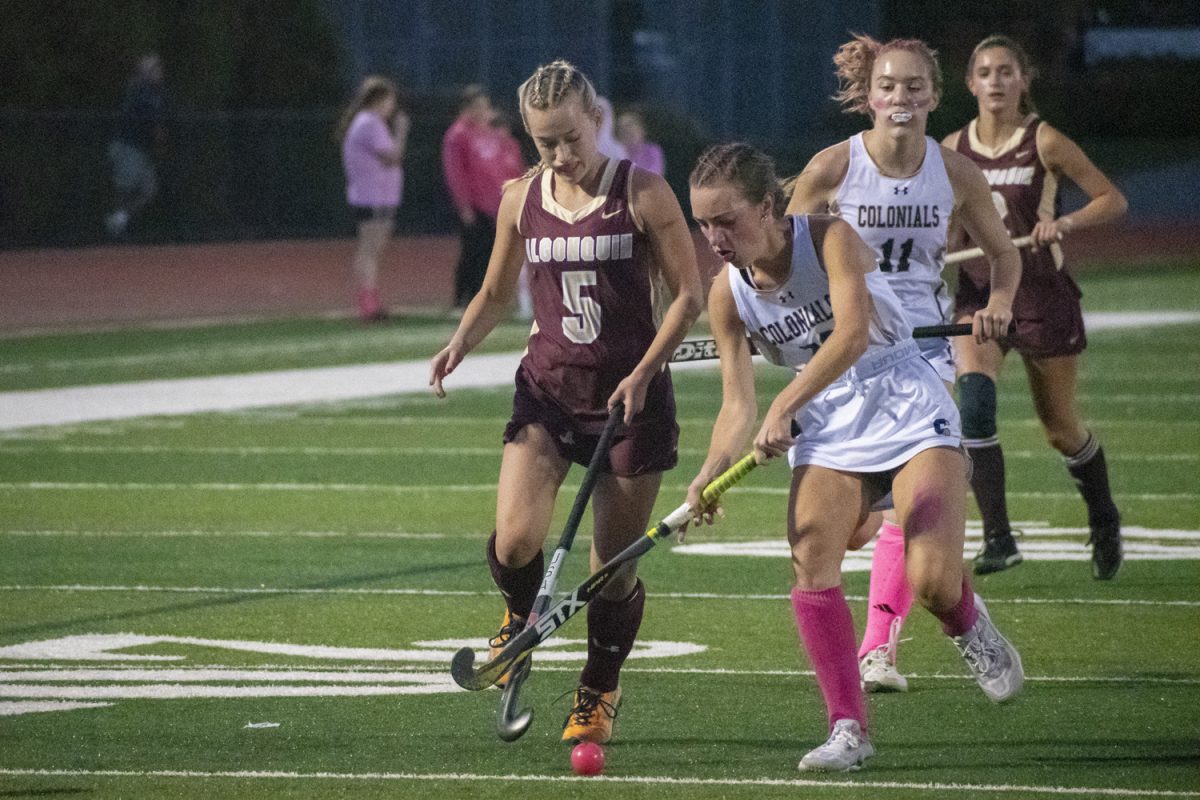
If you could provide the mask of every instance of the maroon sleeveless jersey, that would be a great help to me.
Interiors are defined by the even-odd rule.
[[[992,190],[992,198],[1011,238],[1029,235],[1039,220],[1058,218],[1060,205],[1058,176],[1047,170],[1038,152],[1037,133],[1041,123],[1036,116],[1030,115],[1009,141],[994,154],[983,153],[975,133],[975,120],[960,130],[956,150],[969,158],[982,170]],[[1058,244],[1047,247],[1021,249],[1022,277],[1013,305],[1014,316],[1020,318],[1041,318],[1064,297],[1079,297],[1078,287],[1062,268],[1062,251]],[[962,263],[959,268],[959,284],[969,279],[977,290],[989,287],[990,269],[986,258],[978,258]],[[976,246],[968,239],[967,247]]]
[[[555,202],[552,191],[554,174],[548,169],[533,178],[520,216],[519,231],[523,237],[535,323],[522,364],[527,377],[550,399],[589,428],[607,419],[606,402],[620,381],[632,372],[657,334],[651,271],[654,265],[649,242],[633,221],[628,202],[631,161],[607,162],[595,200],[573,213]],[[651,399],[670,392],[670,376],[665,370],[652,381],[647,397],[647,411],[652,411]]]

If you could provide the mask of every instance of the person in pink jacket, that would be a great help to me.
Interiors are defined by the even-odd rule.
[[[495,223],[499,210],[503,186],[507,181],[521,176],[525,168],[519,144],[503,122],[497,125],[498,116],[485,89],[478,85],[470,85],[463,91],[459,114],[442,139],[442,163],[445,182],[461,223],[461,254],[456,271],[454,306],[463,309],[481,287],[495,235]]]
[[[367,323],[387,320],[387,314],[379,298],[377,277],[379,259],[392,236],[396,212],[401,200],[404,174],[402,167],[410,124],[409,117],[398,107],[398,94],[395,84],[383,77],[374,75],[366,77],[339,122],[338,134],[347,181],[347,200],[357,220],[358,240],[353,266],[357,287],[357,307],[360,318]]]

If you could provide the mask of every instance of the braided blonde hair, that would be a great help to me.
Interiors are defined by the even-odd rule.
[[[943,82],[936,52],[920,39],[895,39],[882,43],[865,34],[858,34],[850,41],[841,46],[833,57],[840,89],[832,97],[842,105],[844,113],[862,113],[873,119],[874,114],[869,105],[868,98],[874,64],[880,56],[893,50],[904,50],[919,56],[927,63],[931,76],[935,101],[941,98]]]
[[[572,64],[564,60],[560,59],[538,67],[534,72],[518,89],[519,106],[523,122],[527,131],[526,109],[545,110],[559,106],[568,94],[573,91],[577,93],[586,112],[591,113],[596,107],[596,92],[590,80]]]
[[[592,115],[598,109],[596,91],[590,80],[570,62],[559,59],[538,67],[534,72],[518,89],[519,108],[524,128],[529,133],[527,109],[543,111],[557,107],[573,92],[577,94],[585,112]],[[522,179],[536,175],[546,168],[545,162],[540,161],[523,174]]]

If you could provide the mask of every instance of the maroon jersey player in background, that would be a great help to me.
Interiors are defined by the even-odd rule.
[[[663,178],[601,154],[596,146],[600,119],[594,87],[582,73],[562,60],[538,68],[519,90],[520,114],[542,160],[528,175],[506,186],[497,223],[497,236],[481,291],[473,298],[449,344],[432,359],[430,383],[442,397],[442,382],[509,312],[522,266],[527,264],[534,308],[534,329],[517,375],[512,417],[507,427],[498,487],[496,527],[487,545],[488,564],[508,607],[494,645],[500,646],[524,626],[544,573],[543,550],[557,494],[571,463],[588,464],[611,407],[624,403],[624,420],[614,436],[608,468],[596,483],[593,506],[595,526],[591,556],[594,570],[645,532],[664,471],[675,466],[678,431],[668,360],[698,315],[704,302],[694,247],[678,201]],[[588,606],[588,656],[563,733],[564,741],[608,741],[620,699],[619,670],[634,645],[646,593],[633,564],[616,575]],[[660,279],[673,297],[659,324],[655,310]]]
[[[1007,36],[990,36],[977,45],[968,64],[967,85],[978,101],[978,117],[942,142],[973,160],[987,175],[997,207],[1012,238],[1033,235],[1033,248],[1024,250],[1022,278],[1013,305],[1015,331],[1006,341],[978,343],[964,336],[956,341],[959,396],[965,442],[974,460],[972,485],[983,519],[985,544],[973,563],[977,575],[1003,570],[1022,561],[1012,534],[1006,506],[1004,460],[996,429],[996,381],[1008,349],[1015,349],[1024,361],[1036,410],[1050,444],[1060,452],[1087,505],[1094,578],[1106,581],[1114,577],[1123,562],[1118,512],[1111,494],[1103,448],[1082,421],[1076,401],[1077,357],[1086,345],[1078,287],[1064,269],[1059,241],[1079,230],[1111,222],[1122,216],[1128,206],[1123,195],[1071,139],[1038,118],[1029,95],[1033,71],[1025,51]],[[956,309],[958,321],[969,321],[976,310],[986,306],[989,293],[986,262],[980,259],[960,265]],[[1065,175],[1090,198],[1081,209],[1059,217],[1059,179]]]

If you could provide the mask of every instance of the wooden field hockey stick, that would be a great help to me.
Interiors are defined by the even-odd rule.
[[[534,623],[526,626],[522,632],[512,639],[496,657],[479,667],[475,667],[475,651],[469,647],[460,648],[451,661],[451,674],[455,682],[464,689],[478,691],[493,685],[503,674],[528,657],[532,649],[544,641],[587,604],[612,578],[622,566],[640,557],[691,518],[694,510],[687,502],[664,517],[660,522],[606,563]],[[705,504],[714,504],[730,488],[752,471],[759,464],[753,452],[739,461],[707,485],[702,494]]]
[[[671,363],[682,363],[705,360],[711,360],[719,358],[715,339],[693,339],[683,341],[677,347],[671,359]],[[972,334],[972,325],[965,324],[945,324],[913,328],[912,338],[939,338],[959,336],[967,336]],[[748,341],[752,356],[759,353],[752,341]]]
[[[599,439],[577,493],[571,510],[526,622],[526,627],[534,625],[550,604],[561,567],[572,545],[599,474],[607,463],[609,450],[616,429],[624,414],[624,404],[618,402],[612,410]],[[531,723],[533,714],[532,708],[517,713],[519,692],[530,671],[531,660],[524,659],[509,672],[509,680],[503,690],[497,712],[497,734],[502,740],[511,742],[522,736]]]
[[[985,255],[983,249],[979,247],[976,247],[949,253],[945,256],[944,263],[947,265],[953,265]],[[1019,249],[1033,244],[1033,239],[1032,234],[1012,239],[1013,245]]]

